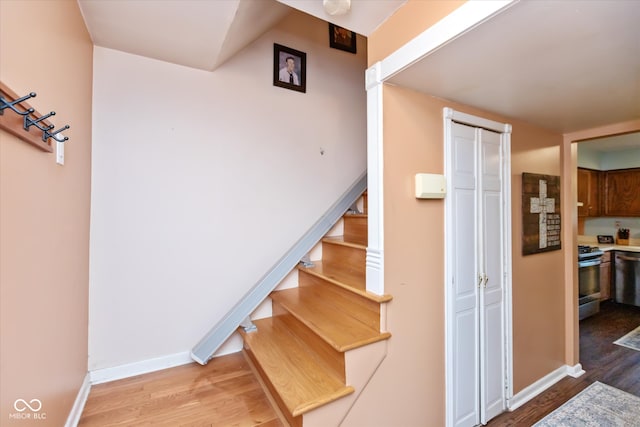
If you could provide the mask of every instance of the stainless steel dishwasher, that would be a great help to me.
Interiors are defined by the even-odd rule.
[[[615,251],[615,302],[640,306],[640,253]]]

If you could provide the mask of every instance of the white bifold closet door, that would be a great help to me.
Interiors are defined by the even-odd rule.
[[[454,123],[452,135],[452,167],[450,177],[452,181],[452,219],[452,236],[448,236],[449,244],[453,245],[453,273],[451,286],[453,323],[451,328],[453,348],[453,420],[456,427],[473,426],[485,423],[504,410],[505,394],[504,303],[503,240],[502,148],[500,134],[480,128]]]

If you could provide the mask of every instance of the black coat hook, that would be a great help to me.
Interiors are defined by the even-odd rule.
[[[37,96],[35,92],[31,92],[31,93],[27,95],[10,102],[4,98],[5,97],[0,96],[0,114],[3,114],[5,108],[9,108],[17,114],[25,116],[35,111],[32,107],[21,113],[15,106],[20,103],[26,100]]]
[[[58,142],[63,142],[68,141],[69,137],[57,136],[60,132],[70,128],[69,124],[55,131],[54,132],[55,124],[46,125],[43,121],[56,114],[54,111],[40,117],[36,117],[35,108],[29,108],[24,111],[18,110],[19,104],[29,99],[36,97],[36,93],[32,92],[25,96],[16,99],[11,102],[2,95],[8,95],[12,98],[18,96],[8,92],[4,91],[0,93],[0,115],[4,115],[4,110],[8,108],[17,114],[23,117],[23,129],[29,133],[31,126],[34,126],[42,132],[42,140],[46,145],[49,152],[49,137]],[[28,142],[34,142],[30,140]]]
[[[44,132],[50,130],[54,128],[54,126],[52,123],[50,126],[44,127],[37,123],[39,122],[46,119],[51,116],[55,115],[55,111],[51,111],[50,113],[41,117],[37,119],[31,119],[28,114],[24,116],[24,121],[23,128],[28,131],[30,126],[34,125],[40,130]]]
[[[48,137],[49,138],[53,138],[55,141],[60,142],[64,142],[68,140],[69,138],[65,136],[63,139],[58,139],[55,135],[71,127],[69,125],[65,125],[65,126],[53,132],[49,132],[48,130],[44,130],[43,132],[43,136],[42,138],[44,142],[47,142]]]

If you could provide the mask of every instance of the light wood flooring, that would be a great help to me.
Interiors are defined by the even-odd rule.
[[[206,366],[191,364],[108,383],[93,386],[79,424],[80,427],[129,426],[240,426],[283,427],[242,353],[236,353],[212,359]]]
[[[254,426],[269,427],[282,426],[249,366],[241,353],[213,359],[204,367],[196,364],[179,367],[92,387],[90,395],[80,423],[80,427],[101,426]],[[580,325],[580,342],[581,362],[586,372],[581,378],[565,378],[514,412],[502,414],[490,422],[488,426],[531,426],[596,380],[636,395],[640,396],[640,352],[612,344],[615,340],[640,325],[640,308],[606,302],[599,314],[582,321]]]

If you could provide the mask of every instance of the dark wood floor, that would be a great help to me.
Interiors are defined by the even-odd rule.
[[[640,397],[640,352],[613,344],[614,341],[640,325],[640,308],[618,304],[610,301],[602,304],[600,313],[580,322],[580,361],[586,373],[578,378],[565,378],[518,409],[510,413],[504,413],[490,421],[488,426],[530,426],[554,410],[595,381],[604,383]]]

